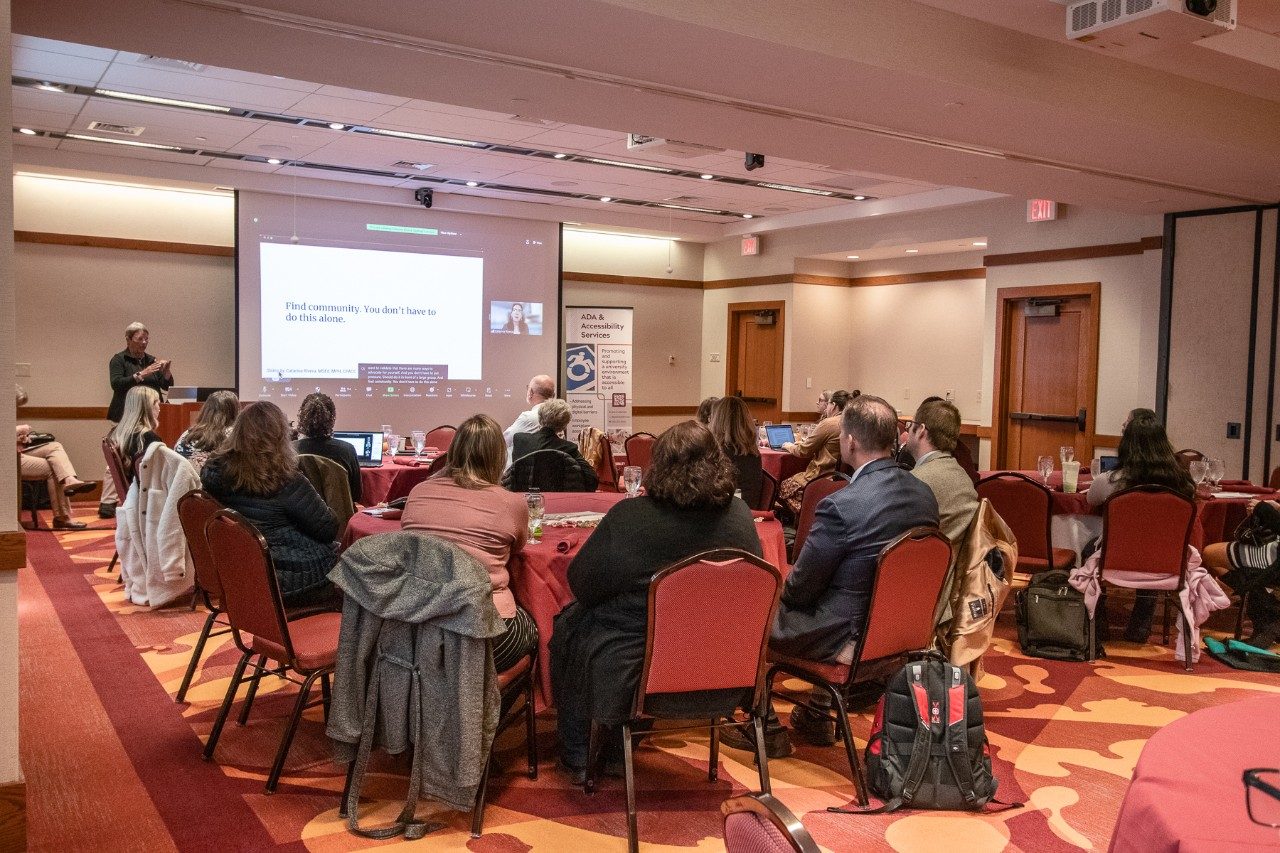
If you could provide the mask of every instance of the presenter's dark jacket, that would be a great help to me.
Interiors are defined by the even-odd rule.
[[[928,486],[902,468],[891,457],[868,462],[849,485],[820,501],[801,553],[785,583],[769,646],[785,654],[820,661],[834,660],[845,645],[859,635],[864,626],[870,597],[873,570],[880,550],[900,534],[917,525],[937,526],[939,518],[937,502]]]
[[[153,388],[159,392],[166,391],[174,384],[172,378],[167,378],[163,372],[157,372],[146,377],[140,382],[134,380],[133,375],[141,371],[155,362],[158,358],[148,353],[144,353],[141,359],[133,358],[126,349],[114,355],[109,362],[109,377],[113,395],[108,412],[108,420],[118,422],[122,416],[126,394],[134,385],[145,385]]]
[[[343,467],[347,474],[352,502],[359,503],[363,497],[359,462],[352,444],[331,437],[326,439],[301,438],[293,443],[298,454],[309,454],[321,456],[336,462]]]
[[[583,458],[576,443],[564,439],[549,428],[540,428],[534,433],[519,433],[513,436],[513,460],[518,460],[523,456],[539,450],[552,449],[563,452],[572,457],[577,464],[582,476],[582,491],[594,492],[598,485],[598,477],[592,465]]]
[[[681,509],[667,502],[646,496],[619,501],[606,515],[568,568],[568,584],[576,598],[556,618],[551,643],[553,689],[557,706],[577,719],[616,723],[628,718],[641,673],[646,639],[648,586],[653,574],[672,563],[705,550],[724,547],[741,548],[759,557],[761,546],[751,512],[744,502],[735,498],[724,508]]]
[[[317,601],[325,597],[331,586],[326,576],[336,562],[339,527],[336,517],[300,472],[274,495],[256,495],[235,491],[224,477],[221,460],[214,458],[201,471],[202,486],[218,501],[243,515],[266,539],[278,581],[286,604],[297,604]]]

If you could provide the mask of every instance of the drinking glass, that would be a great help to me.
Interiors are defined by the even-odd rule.
[[[1202,486],[1208,474],[1209,468],[1208,462],[1201,460],[1194,460],[1189,463],[1188,470],[1191,477],[1197,487]]]
[[[764,425],[760,425],[757,429],[757,438],[759,446],[763,447],[768,445],[767,431]]]
[[[383,438],[383,451],[384,453],[389,451],[389,439],[393,432],[393,426],[388,424],[383,424],[381,427]]]
[[[1047,488],[1050,474],[1054,471],[1054,466],[1053,457],[1046,455],[1038,456],[1037,465],[1037,469],[1041,476],[1044,484]]]
[[[1074,447],[1070,446],[1060,446],[1060,460],[1063,465],[1070,461],[1074,461],[1075,455]]]
[[[422,430],[416,430],[411,433],[412,442],[415,450],[415,458],[421,457],[425,443],[426,432]]]
[[[628,497],[635,497],[638,495],[642,479],[642,469],[638,466],[626,466],[623,470],[623,481]]]
[[[526,497],[529,519],[529,541],[536,544],[540,541],[542,533],[542,521],[544,513],[544,497],[539,491],[531,491]]]
[[[1097,479],[1101,474],[1101,459],[1095,457],[1090,464],[1090,472],[1091,478]]]
[[[393,459],[394,459],[398,451],[401,439],[399,435],[392,433],[387,436],[388,446],[388,451]]]
[[[1213,488],[1217,489],[1221,481],[1225,475],[1225,462],[1221,459],[1212,459],[1208,461],[1208,476]]]

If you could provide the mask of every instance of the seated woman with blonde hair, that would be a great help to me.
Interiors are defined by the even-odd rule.
[[[150,444],[163,441],[155,431],[158,425],[160,402],[159,392],[149,386],[139,385],[130,389],[125,397],[124,408],[120,420],[109,435],[110,441],[114,445],[119,456],[127,486],[136,476],[136,465]]]

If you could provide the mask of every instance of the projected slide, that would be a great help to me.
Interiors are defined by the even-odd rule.
[[[346,379],[358,383],[416,383],[475,380],[482,378],[482,341],[478,321],[483,310],[483,258],[290,244],[264,243],[260,245],[262,377],[269,380],[306,379]]]

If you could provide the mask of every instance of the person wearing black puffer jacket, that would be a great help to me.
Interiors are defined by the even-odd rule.
[[[289,440],[289,426],[281,410],[270,402],[256,402],[244,410],[236,421],[228,441],[207,462],[201,472],[203,488],[224,505],[242,514],[266,539],[285,605],[290,606],[328,602],[333,596],[333,584],[326,578],[337,559],[338,520],[298,469],[295,452]]]

